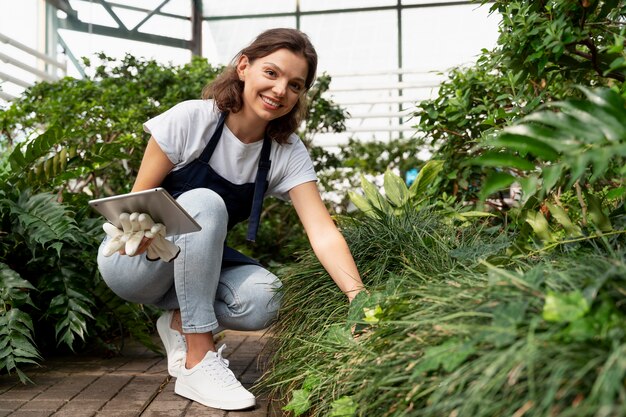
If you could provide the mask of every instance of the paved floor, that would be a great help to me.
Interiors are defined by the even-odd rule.
[[[35,384],[22,385],[15,376],[0,376],[0,416],[23,417],[158,417],[193,417],[197,416],[218,417],[260,417],[281,415],[278,407],[262,397],[257,396],[257,407],[249,410],[227,412],[206,407],[174,394],[174,379],[167,374],[167,364],[166,359],[142,347],[128,348],[123,356],[107,359],[95,357],[73,357],[55,358],[44,362],[43,367],[30,370],[28,374]],[[263,354],[262,350],[268,338],[260,332],[237,332],[227,331],[219,344],[227,344],[224,355],[230,362],[230,367],[244,385],[249,389],[262,373]]]

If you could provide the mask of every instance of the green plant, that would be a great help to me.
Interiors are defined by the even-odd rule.
[[[458,68],[450,72],[448,80],[441,85],[436,98],[418,103],[416,112],[417,128],[422,135],[418,146],[432,146],[435,159],[443,159],[445,176],[439,188],[463,201],[475,201],[485,173],[479,166],[463,164],[467,160],[480,154],[482,150],[477,145],[481,138],[536,110],[541,104],[551,101],[582,96],[575,86],[612,86],[622,92],[626,68],[624,64],[624,27],[621,22],[626,11],[624,1],[591,1],[569,2],[517,0],[491,2],[491,11],[500,15],[498,46],[490,51],[484,50],[474,67]]]
[[[582,89],[587,100],[572,99],[547,104],[543,110],[531,113],[517,123],[486,139],[483,146],[485,150],[481,155],[469,162],[486,168],[486,179],[480,194],[485,198],[500,188],[519,181],[522,190],[521,207],[515,214],[529,225],[543,243],[555,244],[560,240],[624,232],[619,225],[623,223],[623,206],[626,152],[626,101],[615,91],[608,89]],[[560,227],[561,233],[555,235],[546,216],[550,217]],[[574,194],[578,197],[562,203],[567,193]],[[617,229],[613,227],[611,219],[617,220]]]

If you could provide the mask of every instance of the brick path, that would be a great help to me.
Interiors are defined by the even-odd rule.
[[[30,370],[28,374],[35,384],[22,385],[16,376],[0,376],[0,416],[23,417],[162,417],[194,417],[198,416],[217,417],[263,417],[280,415],[279,408],[265,398],[257,396],[257,407],[251,410],[227,412],[206,407],[174,394],[174,379],[167,374],[167,360],[142,347],[136,346],[128,349],[123,356],[109,359],[94,357],[70,357],[49,359],[41,367]],[[230,360],[230,367],[245,387],[249,389],[261,374],[259,357],[268,337],[259,332],[237,332],[227,331],[219,344],[226,343],[225,356]]]

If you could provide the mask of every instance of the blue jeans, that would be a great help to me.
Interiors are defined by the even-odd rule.
[[[147,260],[144,254],[132,257],[115,254],[109,257],[102,256],[103,241],[98,254],[98,266],[104,280],[114,293],[128,301],[145,304],[153,304],[164,309],[180,309],[184,333],[202,333],[224,329],[243,330],[258,330],[267,327],[277,314],[280,301],[278,290],[282,285],[275,275],[261,267],[254,265],[242,265],[221,269],[222,252],[227,231],[228,215],[224,202],[218,194],[206,188],[198,188],[184,193],[176,200],[202,227],[202,231],[169,237],[182,250],[177,258],[169,263]]]

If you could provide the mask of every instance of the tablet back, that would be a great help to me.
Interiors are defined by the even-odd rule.
[[[163,223],[166,227],[166,236],[183,234],[201,230],[200,226],[176,201],[164,188],[156,188],[137,192],[90,200],[89,205],[102,215],[110,222],[121,229],[121,225],[119,221],[119,214],[125,212],[130,214],[134,212],[148,213],[156,223]]]

